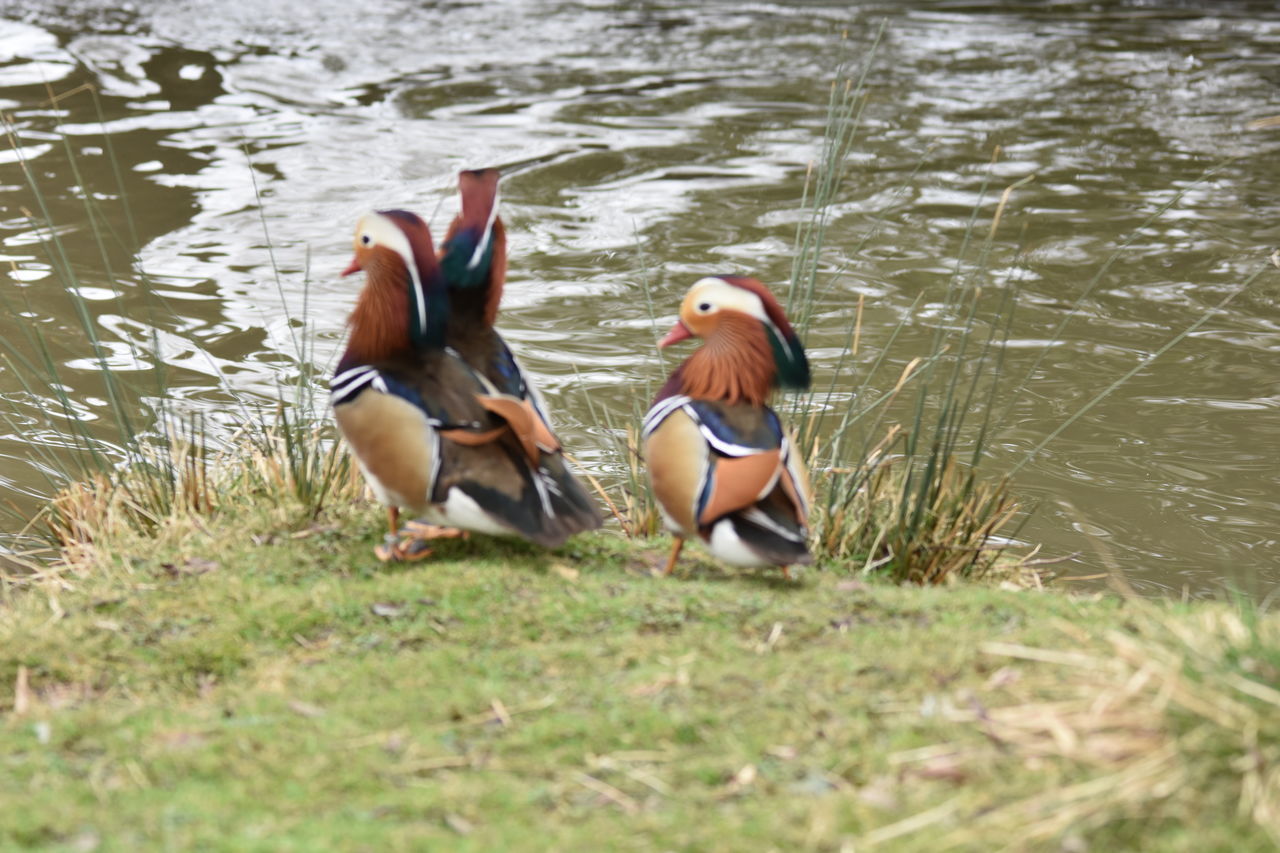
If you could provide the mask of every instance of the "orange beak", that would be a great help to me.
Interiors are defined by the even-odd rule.
[[[658,348],[663,348],[692,337],[692,334],[682,321],[678,320],[668,333],[658,343]]]
[[[358,257],[354,257],[351,262],[340,274],[340,275],[344,277],[354,273],[362,269]]]

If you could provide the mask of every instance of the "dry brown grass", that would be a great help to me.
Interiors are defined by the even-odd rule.
[[[1233,813],[1258,828],[1271,843],[1280,845],[1280,691],[1271,685],[1280,682],[1280,619],[1242,608],[1202,607],[1189,614],[1172,612],[1168,606],[1133,601],[1134,617],[1126,629],[1093,636],[1067,623],[1060,624],[1065,648],[1036,647],[993,641],[981,647],[984,654],[1009,663],[992,675],[992,683],[1022,701],[986,708],[978,697],[967,694],[945,710],[951,720],[979,727],[989,743],[988,749],[959,754],[950,743],[907,758],[940,762],[959,775],[970,762],[1016,762],[1027,767],[1056,767],[1063,784],[1043,788],[993,808],[981,808],[946,837],[943,847],[968,847],[981,839],[1008,838],[1013,849],[1042,849],[1056,838],[1087,837],[1105,827],[1123,837],[1123,827],[1130,824],[1140,840],[1153,827],[1193,824]]]
[[[229,507],[255,500],[301,520],[314,519],[328,504],[361,501],[367,491],[356,467],[350,463],[345,448],[333,439],[330,425],[322,423],[301,427],[283,421],[272,425],[260,424],[229,439],[216,450],[209,450],[209,437],[172,437],[136,455],[134,464],[90,475],[59,490],[31,521],[28,529],[46,542],[46,549],[28,554],[3,574],[6,581],[20,584],[56,576],[64,579],[75,575],[79,568],[96,564],[98,544],[158,536],[185,521],[212,516]]]
[[[832,556],[862,560],[862,572],[882,571],[898,581],[930,585],[944,583],[959,577],[974,578],[986,575],[1001,559],[1005,543],[1000,537],[1017,515],[1020,507],[1011,494],[1007,477],[984,478],[950,453],[934,453],[923,466],[896,452],[905,439],[902,429],[896,425],[851,468],[836,467],[824,472],[814,526],[817,551]]]
[[[662,530],[662,522],[655,498],[648,484],[647,471],[640,443],[640,430],[634,426],[629,426],[626,431],[626,481],[622,488],[623,500],[623,512],[627,520],[627,534],[632,537],[652,537]]]

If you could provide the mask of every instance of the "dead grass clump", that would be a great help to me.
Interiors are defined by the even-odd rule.
[[[97,472],[61,488],[28,527],[46,543],[46,551],[63,570],[93,564],[98,543],[126,541],[137,536],[152,537],[179,520],[212,516],[227,507],[254,500],[302,520],[312,520],[330,504],[360,500],[366,488],[344,449],[332,436],[328,424],[301,425],[282,418],[272,425],[262,421],[210,452],[211,437],[204,435],[189,439],[174,438],[134,454],[134,461],[111,472]],[[44,570],[7,576],[12,582],[44,575]]]
[[[626,431],[626,477],[623,489],[624,505],[622,512],[627,520],[626,527],[629,536],[647,538],[657,535],[662,528],[661,516],[654,496],[648,485],[646,466],[641,449],[639,428],[630,425]]]
[[[1008,478],[980,478],[973,467],[959,462],[953,454],[938,453],[921,461],[888,452],[902,437],[895,428],[880,445],[854,468],[828,470],[814,532],[820,552],[842,558],[854,557],[863,560],[862,571],[884,573],[896,581],[928,585],[941,584],[958,577],[973,578],[984,576],[997,564],[1007,542],[999,534],[1016,518],[1019,506],[1010,493]]]
[[[212,465],[204,447],[189,440],[173,438],[162,447],[143,445],[133,456],[132,460],[113,472],[101,471],[86,475],[83,480],[69,484],[58,491],[37,519],[50,543],[59,548],[96,541],[124,530],[152,533],[165,518],[177,514],[210,514],[215,508],[220,484],[215,481],[222,466]]]
[[[1207,607],[1187,616],[1160,606],[1135,603],[1138,613],[1129,632],[1113,631],[1094,639],[1067,625],[1063,630],[1082,650],[1065,651],[991,642],[982,649],[988,655],[1036,663],[1037,677],[1020,685],[1034,701],[984,709],[975,701],[952,716],[979,725],[1003,761],[1060,762],[1067,777],[1081,781],[1043,790],[977,815],[948,839],[961,845],[981,837],[1019,838],[1031,846],[1073,835],[1111,837],[1113,841],[1129,827],[1177,826],[1187,831],[1234,816],[1274,844],[1280,844],[1280,692],[1273,685],[1280,682],[1280,619],[1249,610]]]
[[[606,455],[617,472],[612,490],[617,499],[610,495],[610,490],[580,464],[579,469],[608,508],[627,539],[648,539],[658,534],[662,528],[661,516],[654,496],[650,487],[641,445],[641,431],[636,425],[644,417],[634,398],[629,420],[623,427],[618,424],[612,411],[607,406],[597,409],[589,393],[583,396],[592,422],[603,426],[607,435]],[[646,294],[652,304],[647,276],[643,281]],[[646,385],[643,400],[650,399],[650,390]]]
[[[315,517],[330,503],[355,501],[365,494],[366,488],[358,469],[344,447],[335,437],[332,421],[314,416],[304,420],[285,406],[280,406],[274,423],[258,422],[245,429],[239,441],[233,441],[229,454],[233,468],[241,473],[249,490],[293,502],[311,518]]]

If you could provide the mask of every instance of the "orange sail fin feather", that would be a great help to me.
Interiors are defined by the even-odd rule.
[[[477,399],[488,410],[503,418],[521,443],[530,461],[537,463],[542,453],[556,452],[560,447],[559,442],[550,432],[528,400],[519,400],[506,396],[482,396]]]
[[[677,539],[666,569],[672,571],[685,539],[699,538],[718,559],[740,566],[786,566],[812,561],[807,544],[808,479],[776,414],[765,405],[773,386],[808,387],[809,371],[803,348],[777,301],[764,285],[752,278],[708,277],[695,283],[682,302],[678,321],[659,346],[668,346],[694,336],[705,342],[673,373],[646,416],[643,433],[652,486],[667,526]]]
[[[780,477],[781,450],[768,450],[739,457],[723,457],[717,461],[717,475],[713,483],[713,489],[699,515],[699,526],[706,526],[729,513],[749,506],[769,493],[770,488]]]

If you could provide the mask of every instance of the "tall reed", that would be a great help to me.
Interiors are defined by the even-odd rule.
[[[1191,187],[1179,192],[1114,249],[1072,305],[1026,374],[1016,379],[1006,376],[1003,354],[1018,301],[1018,269],[997,275],[990,268],[1002,217],[1017,191],[1033,179],[1031,174],[1002,188],[989,220],[983,215],[994,196],[989,169],[969,218],[942,296],[934,305],[933,334],[928,350],[902,355],[898,337],[907,324],[918,323],[922,295],[883,337],[878,352],[868,358],[861,352],[866,338],[862,298],[850,312],[847,338],[833,371],[809,392],[783,404],[796,428],[794,442],[816,472],[815,550],[825,558],[855,562],[863,572],[879,572],[899,581],[939,583],[955,576],[980,576],[995,566],[1026,518],[1009,479],[1075,420],[1210,319],[1263,273],[1263,265],[1219,302],[1071,414],[1022,457],[1004,470],[992,471],[989,450],[1019,396],[1026,393],[1042,359],[1140,230],[1173,207]],[[808,211],[796,229],[787,307],[802,335],[809,330],[818,303],[845,271],[823,272],[823,248],[828,247],[832,208],[839,197],[867,98],[866,85],[883,27],[856,72],[844,68],[831,88],[820,155],[807,171],[802,200]],[[857,244],[845,250],[853,258],[875,237],[881,223],[874,221]],[[923,158],[894,194],[901,196],[918,174]]]
[[[639,425],[654,394],[653,385],[647,380],[631,395],[629,410],[619,415],[606,405],[597,407],[588,392],[582,395],[592,423],[602,426],[607,437],[606,457],[615,471],[619,471],[614,489],[620,500],[614,501],[597,479],[592,481],[617,520],[624,534],[630,538],[649,538],[659,533],[662,525],[661,515],[649,485]],[[642,292],[651,327],[658,328],[658,320],[654,292],[654,273],[638,233],[635,240],[638,281],[635,286]],[[665,374],[668,366],[663,351],[657,347],[655,338],[654,352],[660,371]]]

